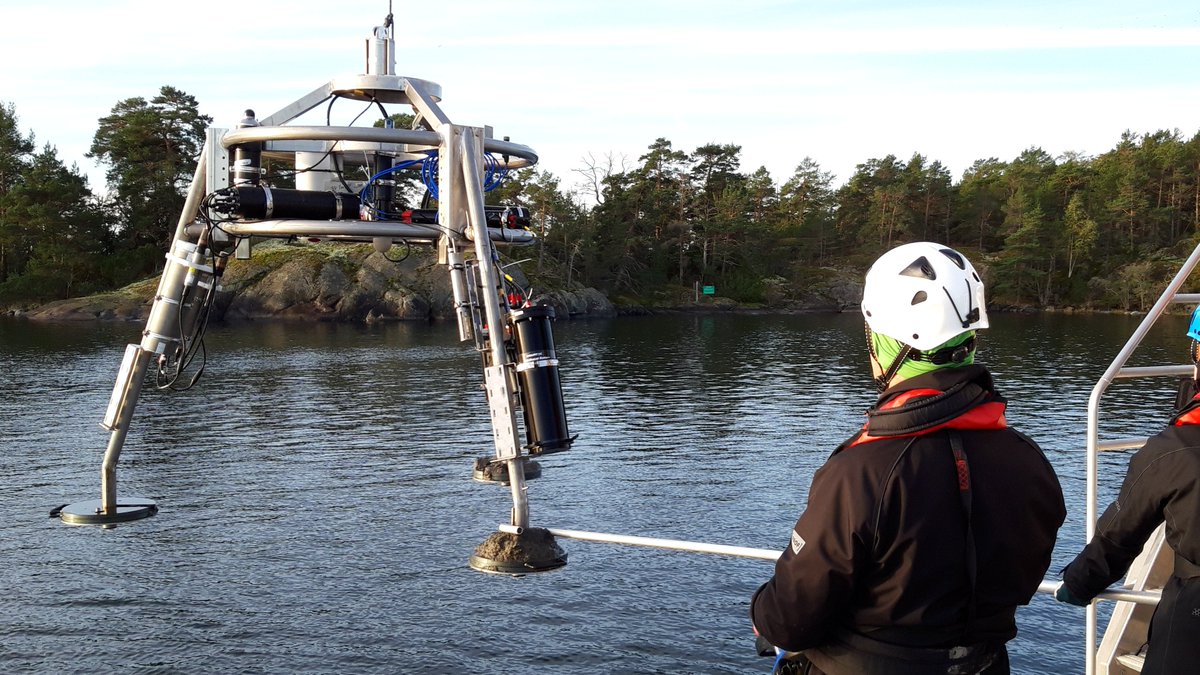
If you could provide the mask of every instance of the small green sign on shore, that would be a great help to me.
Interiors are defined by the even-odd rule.
[[[707,285],[702,287],[702,294],[710,296],[715,295],[715,286]]]

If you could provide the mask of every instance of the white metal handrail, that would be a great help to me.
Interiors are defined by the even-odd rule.
[[[621,544],[679,551],[721,555],[769,561],[775,561],[782,555],[780,550],[756,548],[689,541],[595,532],[569,529],[546,528],[547,532],[556,537],[601,543]],[[1137,591],[1126,589],[1109,589],[1097,595],[1097,599],[1130,602],[1141,604],[1157,604],[1162,595],[1159,591]],[[1053,595],[1059,582],[1047,579],[1042,581],[1036,592]],[[497,530],[519,535],[524,529],[507,524],[500,524]]]
[[[1087,441],[1086,472],[1087,482],[1086,505],[1086,540],[1090,541],[1094,535],[1098,514],[1097,502],[1098,484],[1097,476],[1098,454],[1101,450],[1099,438],[1099,409],[1100,399],[1104,392],[1115,379],[1124,378],[1188,374],[1194,371],[1188,366],[1166,366],[1127,368],[1126,364],[1151,328],[1161,317],[1170,304],[1200,303],[1200,294],[1184,294],[1179,292],[1185,282],[1200,261],[1200,246],[1196,247],[1094,387],[1089,398],[1087,416]],[[1096,666],[1096,606],[1093,602],[1087,609],[1085,625],[1085,675],[1094,675]]]

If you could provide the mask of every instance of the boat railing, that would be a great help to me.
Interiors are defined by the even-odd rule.
[[[1200,294],[1179,292],[1200,261],[1200,245],[1187,259],[1095,385],[1089,398],[1087,414],[1086,459],[1086,538],[1089,542],[1094,535],[1098,518],[1097,496],[1098,492],[1098,454],[1103,451],[1140,448],[1146,441],[1133,439],[1099,440],[1100,401],[1108,386],[1118,379],[1153,377],[1175,377],[1194,374],[1194,367],[1183,365],[1149,366],[1134,367],[1126,365],[1151,329],[1173,304],[1200,304]],[[1092,603],[1086,610],[1085,633],[1086,675],[1095,675],[1097,654],[1096,640],[1097,618],[1096,605]]]
[[[555,528],[545,528],[551,535],[560,538],[599,543],[619,544],[677,551],[729,556],[775,562],[781,554],[780,550],[716,544],[700,542]],[[1159,591],[1138,591],[1126,589],[1110,589],[1100,593],[1097,598],[1102,600],[1126,602],[1141,604],[1157,604],[1162,595]],[[1059,582],[1047,579],[1042,581],[1037,588],[1038,593],[1053,595]],[[499,524],[498,531],[520,534],[522,529],[506,524]]]

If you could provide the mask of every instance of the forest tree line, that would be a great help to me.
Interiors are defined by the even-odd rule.
[[[620,302],[687,297],[695,283],[717,286],[720,295],[745,303],[777,302],[845,269],[861,273],[882,251],[906,241],[933,240],[958,248],[986,272],[992,304],[1142,309],[1150,305],[1200,238],[1200,133],[1185,139],[1177,129],[1141,134],[1125,131],[1111,150],[1093,157],[1070,152],[1056,157],[1035,146],[1010,160],[978,159],[957,179],[939,162],[917,153],[905,160],[891,155],[866,160],[840,185],[810,157],[800,161],[791,175],[778,181],[764,168],[742,170],[739,145],[712,143],[685,152],[659,137],[637,158],[587,158],[568,180],[538,169],[515,170],[487,201],[528,206],[540,238],[525,268],[532,276],[562,285],[599,287]],[[22,132],[15,105],[0,103],[0,305],[16,306],[110,290],[158,273],[179,216],[210,118],[199,113],[194,97],[167,85],[153,97],[120,100],[99,123],[88,154],[106,168],[107,190],[100,197],[75,166],[67,167],[49,142],[39,147],[32,132]],[[422,196],[415,175],[399,198],[416,206]]]

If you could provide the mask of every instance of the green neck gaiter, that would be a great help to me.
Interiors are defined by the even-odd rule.
[[[906,358],[893,379],[893,384],[897,378],[906,379],[942,368],[958,367],[974,364],[975,349],[971,349],[965,359],[961,361],[939,364],[935,364],[925,360],[917,361]],[[901,351],[902,344],[893,338],[872,331],[871,336],[876,357],[881,368],[885,373]],[[957,336],[933,349],[921,353],[927,355],[942,349],[956,346],[975,336],[975,331],[967,331]]]

